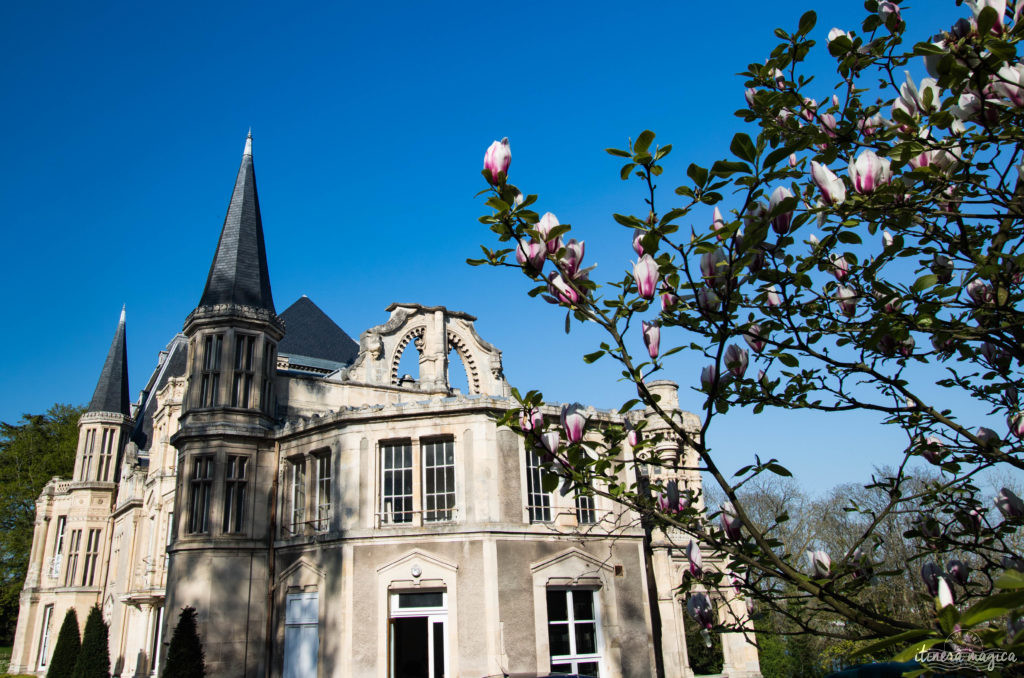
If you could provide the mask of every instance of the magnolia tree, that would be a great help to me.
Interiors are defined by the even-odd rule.
[[[1024,315],[1020,310],[1024,272],[1024,64],[1018,63],[1018,45],[1024,38],[1023,0],[1008,8],[1004,0],[977,0],[927,42],[908,46],[900,3],[866,0],[867,15],[858,31],[831,30],[823,46],[811,38],[816,14],[805,13],[794,32],[775,30],[780,41],[765,63],[749,65],[742,118],[749,129],[734,136],[728,157],[705,167],[690,163],[684,182],[667,195],[656,186],[672,146],[657,146],[650,130],[610,154],[623,160],[620,178],[640,181],[646,198],[640,215],[613,215],[624,228],[621,278],[598,283],[584,263],[584,240],[549,212],[533,211],[538,197],[511,184],[509,140],[491,145],[484,161],[489,226],[501,243],[470,263],[515,267],[537,284],[530,293],[568,310],[566,321],[598,325],[607,335],[584,360],[613,359],[639,396],[621,408],[650,407],[699,459],[698,469],[718,486],[724,502],[699,512],[697,497],[653,475],[649,486],[623,466],[643,463],[679,471],[680,457],[659,452],[658,440],[638,428],[603,427],[596,443],[579,409],[567,407],[559,424],[539,416],[542,394],[514,392],[522,405],[505,419],[545,455],[549,488],[566,482],[603,494],[727,557],[736,578],[702,570],[696,545],[688,551],[695,566],[681,584],[691,614],[704,628],[716,625],[702,587],[731,588],[805,632],[870,641],[865,652],[911,656],[959,631],[988,648],[1023,655],[1024,564],[1015,543],[1024,505],[1009,489],[987,499],[978,486],[987,473],[1024,470],[1024,416],[1019,391],[1024,357]],[[741,469],[725,468],[710,450],[716,424],[738,406],[760,413],[775,408],[831,413],[858,410],[877,414],[879,423],[903,429],[906,445],[891,451],[891,473],[876,473],[869,485],[878,501],[842,506],[850,538],[842,551],[792,552],[772,535],[786,514],[755,522],[743,498],[742,486],[762,474],[790,475],[780,461],[755,459]],[[882,570],[878,554],[896,515],[911,526],[900,536],[911,545],[905,568],[914,568],[925,614],[914,614],[871,592],[902,571]],[[691,430],[662,408],[648,383],[670,377],[703,393],[699,430]],[[826,49],[836,74],[832,90],[806,74],[808,55]],[[707,365],[697,374],[674,374],[662,366],[667,355],[696,350]],[[908,465],[916,459],[933,467],[930,481],[909,478]]]

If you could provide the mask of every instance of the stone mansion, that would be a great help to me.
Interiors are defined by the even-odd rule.
[[[515,402],[503,374],[501,352],[476,333],[473,316],[438,306],[392,303],[385,322],[362,332],[356,343],[305,295],[278,315],[272,295],[249,137],[201,299],[159,358],[137,399],[129,395],[124,311],[86,413],[81,417],[74,476],[50,480],[38,498],[34,537],[9,671],[45,675],[65,612],[74,607],[80,620],[98,602],[109,625],[112,675],[122,677],[158,676],[181,607],[195,607],[209,675],[236,677],[472,678],[573,673],[611,678],[656,676],[656,638],[667,678],[691,677],[683,626],[691,622],[676,592],[685,564],[684,548],[657,533],[648,549],[639,517],[596,495],[543,490],[540,456],[498,420]],[[724,672],[731,677],[760,676],[756,649],[737,633],[723,635]],[[747,606],[730,591],[709,591],[720,619],[744,617]],[[660,430],[652,412],[590,412],[594,426],[651,416],[648,432]],[[679,409],[675,384],[653,382],[663,407]],[[449,360],[459,360],[466,373],[466,394],[450,387]],[[402,355],[411,348],[418,353],[418,375],[398,374]],[[692,472],[678,480],[699,489],[700,476]],[[556,422],[560,406],[551,404],[544,414]],[[688,454],[678,442],[665,439],[679,456]]]

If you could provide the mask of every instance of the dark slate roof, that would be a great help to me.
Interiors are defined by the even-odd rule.
[[[130,405],[127,362],[125,312],[123,308],[116,331],[94,393],[87,411],[92,412],[112,412],[130,416]]]
[[[163,388],[172,377],[181,377],[186,374],[187,364],[187,341],[184,335],[178,334],[170,343],[162,354],[159,362],[142,394],[141,404],[136,426],[131,439],[137,444],[139,450],[151,450],[153,426],[153,420],[157,407],[156,393]]]
[[[285,336],[278,345],[278,353],[291,356],[302,356],[351,365],[358,353],[358,344],[319,308],[314,302],[304,295],[280,314],[286,328]]]
[[[250,135],[247,141],[217,248],[199,306],[212,306],[222,304],[230,304],[254,307],[274,311],[253,163]]]

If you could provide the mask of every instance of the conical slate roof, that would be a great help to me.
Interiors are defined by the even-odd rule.
[[[275,312],[267,264],[263,230],[257,193],[251,147],[251,133],[247,139],[231,199],[209,275],[199,306],[212,306],[224,304],[254,307]]]
[[[287,333],[278,346],[279,354],[308,357],[346,364],[351,364],[358,354],[359,345],[310,299],[305,294],[280,314],[287,328]]]
[[[98,382],[87,412],[111,412],[130,416],[130,404],[127,360],[125,311],[123,307],[118,325]]]

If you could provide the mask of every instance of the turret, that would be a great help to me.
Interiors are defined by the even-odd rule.
[[[116,482],[121,453],[131,431],[131,424],[127,361],[125,309],[122,309],[117,328],[90,404],[79,422],[79,438],[73,480],[81,482]]]

